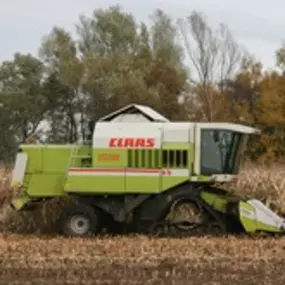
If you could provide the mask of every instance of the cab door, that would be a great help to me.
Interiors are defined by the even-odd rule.
[[[237,170],[236,163],[238,152],[240,145],[242,134],[233,130],[229,129],[217,124],[204,123],[202,124],[197,124],[195,128],[195,149],[194,172],[196,176],[202,175],[206,176],[213,175],[225,174],[230,175],[236,174]]]

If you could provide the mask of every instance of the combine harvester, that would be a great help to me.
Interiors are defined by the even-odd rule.
[[[253,232],[284,233],[285,221],[258,200],[239,197],[217,187],[217,182],[226,184],[236,179],[249,135],[261,133],[257,129],[242,125],[226,123],[207,123],[171,122],[149,107],[132,104],[100,119],[95,125],[91,143],[86,143],[71,145],[21,145],[16,160],[13,174],[12,185],[20,187],[21,195],[10,203],[18,211],[30,210],[47,199],[58,197],[73,197],[72,202],[62,207],[57,223],[57,229],[61,234],[71,236],[81,236],[100,233],[104,227],[111,231],[115,228],[150,234],[173,236],[188,236],[232,232]]]

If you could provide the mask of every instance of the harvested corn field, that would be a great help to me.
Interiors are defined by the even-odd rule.
[[[197,285],[204,284],[284,284],[285,280],[284,270],[285,266],[285,239],[253,240],[249,239],[225,238],[216,239],[210,238],[195,238],[179,240],[171,239],[150,239],[143,237],[132,237],[81,239],[70,239],[9,236],[0,238],[1,260],[1,284],[136,284],[193,284]]]
[[[56,215],[55,208],[44,207],[38,215],[26,215],[22,217],[11,214],[8,204],[14,193],[8,186],[9,180],[9,172],[2,170],[1,191],[1,224],[0,251],[1,255],[0,276],[1,284],[147,284],[272,284],[285,284],[285,238],[271,238],[231,237],[215,238],[210,237],[181,239],[151,239],[143,236],[123,237],[99,237],[87,239],[70,239],[58,237],[49,237],[37,232],[37,228],[46,230],[50,215]],[[271,169],[261,168],[248,168],[243,170],[238,181],[232,185],[232,189],[242,194],[248,194],[264,199],[269,199],[280,213],[284,212],[285,204],[284,184],[285,180],[285,170],[279,166]],[[20,230],[24,232],[28,226],[32,234],[19,234]]]

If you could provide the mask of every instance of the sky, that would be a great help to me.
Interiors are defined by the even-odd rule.
[[[237,41],[245,47],[250,53],[254,53],[257,59],[262,61],[265,67],[271,68],[275,63],[275,52],[285,40],[285,21],[284,16],[285,2],[281,0],[261,0],[257,1],[253,0],[240,0],[236,1],[220,0],[166,0],[162,1],[156,0],[123,0],[119,1],[109,0],[51,0],[47,1],[39,0],[0,0],[0,36],[1,40],[0,49],[0,61],[12,59],[14,52],[30,53],[37,55],[41,40],[43,36],[49,33],[54,26],[60,26],[71,32],[74,32],[74,27],[78,20],[79,15],[83,14],[91,16],[93,10],[99,8],[106,8],[111,5],[120,4],[124,11],[132,13],[138,21],[148,21],[151,14],[156,8],[162,9],[174,19],[184,18],[194,10],[201,12],[205,15],[209,23],[216,27],[220,23],[226,24],[231,31]]]

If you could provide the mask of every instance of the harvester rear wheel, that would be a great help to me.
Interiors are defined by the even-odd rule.
[[[64,208],[61,213],[59,218],[57,227],[60,233],[66,236],[75,237],[88,236],[95,233],[99,230],[99,213],[95,209],[90,206],[83,204],[84,205],[78,204],[70,205]]]

